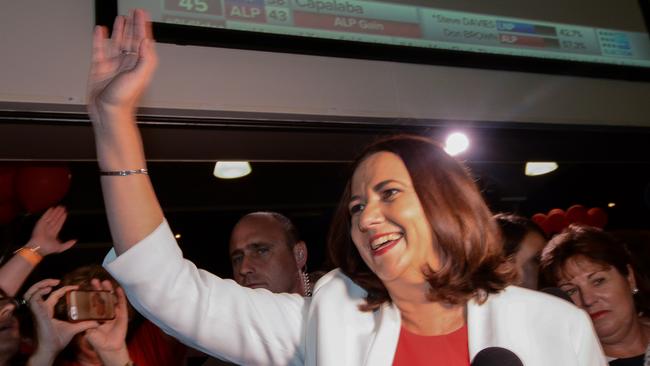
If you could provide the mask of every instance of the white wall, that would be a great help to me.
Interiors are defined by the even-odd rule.
[[[342,59],[163,44],[159,44],[160,66],[152,86],[143,103],[146,107],[183,109],[189,117],[199,110],[213,111],[215,116],[224,111],[261,112],[370,117],[396,117],[426,119],[635,125],[650,127],[650,83],[592,79],[372,61]],[[53,103],[62,108],[77,107],[82,110],[94,17],[93,0],[23,0],[3,2],[0,13],[0,105],[15,105],[20,109],[40,109],[35,103]]]

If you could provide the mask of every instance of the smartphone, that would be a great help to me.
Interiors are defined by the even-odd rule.
[[[110,320],[115,318],[115,304],[116,298],[112,292],[103,290],[86,291],[80,290],[74,290],[66,293],[66,306],[68,318],[71,321],[98,320]]]

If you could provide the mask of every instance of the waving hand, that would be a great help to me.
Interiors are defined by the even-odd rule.
[[[152,37],[151,24],[147,13],[141,10],[133,10],[128,17],[118,16],[115,21],[111,38],[108,38],[106,27],[96,26],[93,37],[93,49],[90,73],[88,83],[88,94],[89,112],[94,122],[103,123],[103,114],[108,108],[128,113],[134,110],[141,95],[149,83],[157,64],[157,58]]]
[[[48,209],[37,222],[33,230],[30,242],[28,245],[34,247],[39,246],[38,253],[44,256],[55,253],[63,252],[73,246],[76,242],[76,240],[71,240],[64,242],[60,241],[58,237],[60,231],[67,217],[66,209],[62,206],[57,206]]]

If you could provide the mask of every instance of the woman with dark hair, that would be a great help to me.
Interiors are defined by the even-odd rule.
[[[490,347],[508,348],[527,365],[605,365],[604,357],[585,313],[561,300],[508,285],[514,273],[502,253],[498,230],[470,175],[463,166],[425,137],[394,137],[371,145],[356,162],[333,225],[329,242],[330,260],[339,267],[322,277],[315,285],[311,299],[295,294],[275,294],[263,289],[249,289],[197,269],[191,262],[184,260],[164,216],[147,175],[141,141],[134,116],[137,101],[153,72],[157,60],[145,14],[138,10],[129,17],[116,19],[112,38],[108,41],[102,27],[95,30],[93,63],[89,85],[90,111],[95,129],[104,196],[115,247],[104,264],[125,289],[136,308],[175,337],[207,353],[239,364],[308,365],[468,365],[481,350]]]
[[[542,255],[542,266],[544,274],[554,283],[568,294],[574,303],[589,313],[602,346],[612,365],[647,365],[650,360],[650,304],[648,300],[649,289],[647,279],[642,276],[638,276],[625,245],[616,241],[614,237],[598,228],[572,225],[549,242]]]
[[[535,290],[538,289],[540,255],[547,242],[546,236],[542,229],[531,220],[524,217],[512,214],[501,213],[494,216],[497,224],[500,228],[505,255],[514,265],[518,273],[518,277],[515,283],[519,286]]]

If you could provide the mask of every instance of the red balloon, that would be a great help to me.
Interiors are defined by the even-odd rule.
[[[534,215],[531,218],[533,222],[540,226],[547,220],[547,216],[545,214],[541,213],[538,213]]]
[[[601,229],[605,227],[608,221],[608,215],[603,209],[599,208],[590,208],[587,213],[587,223],[588,225],[597,227]]]
[[[587,210],[585,206],[579,205],[572,205],[566,212],[566,217],[569,223],[584,224],[587,222]]]
[[[23,167],[18,170],[15,180],[16,193],[19,201],[28,213],[34,213],[42,211],[58,203],[65,195],[68,191],[70,186],[71,176],[69,169],[66,167]]]
[[[561,232],[565,228],[567,224],[565,214],[563,210],[559,209],[554,209],[550,211],[545,224],[550,233],[556,233]]]
[[[544,232],[545,234],[549,236],[553,234],[554,233],[552,229],[549,225],[548,219],[538,224]]]
[[[11,201],[14,195],[14,184],[16,172],[16,168],[12,167],[0,167],[0,205]]]
[[[12,204],[11,202],[0,205],[0,225],[4,225],[8,224],[15,218],[18,213],[18,211],[16,207],[13,203]]]

